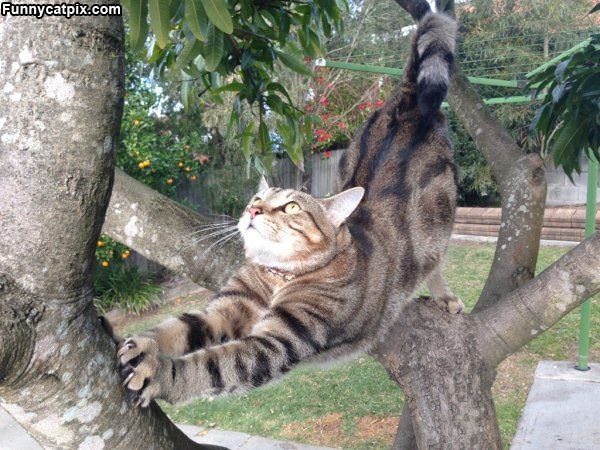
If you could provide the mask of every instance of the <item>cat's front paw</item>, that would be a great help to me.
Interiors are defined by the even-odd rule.
[[[166,390],[164,374],[169,370],[169,364],[172,364],[170,360],[160,355],[158,346],[154,339],[147,337],[139,336],[126,339],[122,344],[117,354],[120,374],[123,381],[123,386],[132,392],[136,406],[147,407],[152,400],[164,394]]]

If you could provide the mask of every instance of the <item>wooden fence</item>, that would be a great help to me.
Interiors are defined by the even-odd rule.
[[[244,204],[256,191],[257,177],[254,173],[249,179],[244,166],[215,169],[211,169],[202,174],[196,182],[187,182],[178,187],[178,198],[185,204],[195,209],[202,214],[219,214],[225,209],[231,210],[232,204]],[[324,197],[337,193],[337,167],[344,150],[336,150],[327,158],[320,154],[314,154],[309,160],[304,174],[287,158],[277,159],[270,174],[273,184],[278,187],[294,189],[309,192],[316,197]]]

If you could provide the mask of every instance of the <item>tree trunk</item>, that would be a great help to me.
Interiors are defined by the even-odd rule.
[[[172,449],[199,448],[172,424],[156,405],[145,411],[131,408],[125,398],[118,378],[114,345],[99,326],[92,304],[91,278],[95,247],[110,195],[123,96],[123,25],[120,17],[77,17],[67,18],[0,17],[0,73],[2,78],[0,132],[0,286],[0,403],[46,448]]]
[[[461,71],[456,69],[447,97],[449,104],[486,159],[498,184],[502,200],[502,220],[492,266],[483,290],[473,312],[476,312],[496,303],[504,296],[533,278],[538,255],[545,203],[546,191],[545,173],[542,159],[536,154],[525,154],[495,116],[488,109],[479,95]],[[415,424],[414,416],[416,412],[411,409],[412,421],[403,416],[397,435],[394,449],[410,449],[410,437],[415,434],[415,430],[411,430],[409,424]],[[426,9],[425,0],[395,0],[417,21],[422,10]],[[489,377],[487,386],[484,379],[481,385],[482,392],[470,395],[485,397],[490,390],[494,377]],[[416,369],[417,374],[414,378],[417,383],[432,367]],[[445,11],[452,14],[454,10],[452,0],[445,2]],[[495,423],[495,414],[492,408],[487,410]],[[383,359],[382,363],[389,369],[389,361]],[[501,444],[496,435],[496,446]],[[486,425],[481,421],[479,427]],[[402,385],[400,378],[395,379]]]
[[[412,428],[404,424],[397,434],[395,448],[414,448],[411,436],[414,432],[416,448],[423,449],[501,449],[501,441],[496,419],[491,389],[495,373],[493,366],[489,366],[479,351],[477,340],[481,331],[475,318],[470,315],[454,316],[441,311],[429,298],[422,298],[404,310],[402,316],[377,349],[377,355],[392,377],[403,389],[411,418]]]

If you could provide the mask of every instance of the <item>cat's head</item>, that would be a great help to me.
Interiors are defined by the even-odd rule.
[[[286,271],[300,271],[320,266],[332,258],[338,250],[337,237],[346,220],[359,204],[364,194],[364,189],[358,186],[328,198],[318,199],[310,195],[296,190],[271,188],[263,177],[257,194],[253,196],[238,222],[238,227],[244,243],[246,258],[256,264]]]

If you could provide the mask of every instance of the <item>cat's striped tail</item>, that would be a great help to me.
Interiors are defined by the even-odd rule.
[[[423,117],[427,119],[440,108],[442,102],[446,96],[449,85],[454,56],[457,27],[456,23],[451,17],[440,13],[426,12],[419,20],[416,34],[413,40],[411,55],[405,68],[404,81],[416,86],[416,101]]]

